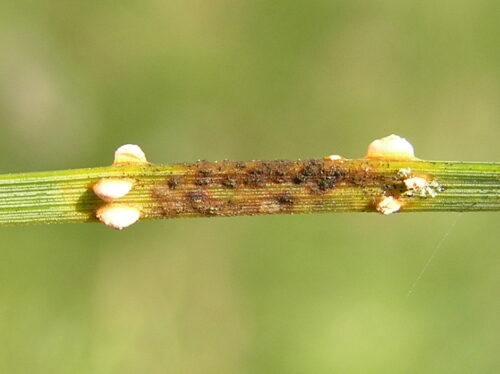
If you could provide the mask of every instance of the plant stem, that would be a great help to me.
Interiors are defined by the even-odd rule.
[[[40,223],[87,222],[96,221],[96,210],[106,204],[93,193],[92,186],[102,178],[129,178],[135,181],[132,191],[115,202],[140,209],[143,219],[206,216],[225,216],[335,212],[369,212],[377,210],[377,202],[389,195],[401,204],[400,212],[433,211],[500,211],[500,163],[445,162],[439,161],[398,161],[362,159],[356,160],[336,160],[313,159],[304,161],[288,161],[284,160],[239,162],[234,161],[185,163],[168,165],[118,166],[33,173],[0,175],[0,225]],[[426,182],[426,186],[410,189],[405,181],[414,176]]]

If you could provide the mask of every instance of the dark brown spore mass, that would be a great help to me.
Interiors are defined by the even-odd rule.
[[[301,212],[307,204],[321,204],[321,196],[330,192],[338,186],[359,186],[380,183],[380,175],[375,176],[368,168],[351,169],[342,163],[318,159],[291,161],[286,160],[237,162],[231,161],[213,162],[201,161],[196,163],[179,165],[184,171],[181,176],[177,175],[166,178],[164,182],[153,187],[151,191],[152,196],[158,207],[160,216],[171,217],[180,215],[193,216],[224,216],[266,214],[282,212]],[[384,182],[393,185],[390,179]]]

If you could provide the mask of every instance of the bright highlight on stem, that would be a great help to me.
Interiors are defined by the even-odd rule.
[[[426,161],[415,158],[412,145],[406,140],[394,134],[371,143],[364,159],[346,159],[337,155],[316,159],[292,161],[284,160],[239,162],[235,161],[183,163],[166,165],[149,164],[142,150],[137,145],[124,145],[116,151],[114,164],[108,167],[20,174],[0,175],[0,225],[40,223],[89,222],[100,221],[110,227],[120,230],[140,220],[168,218],[340,212],[376,212],[386,215],[404,212],[431,211],[500,211],[500,163],[486,163]]]

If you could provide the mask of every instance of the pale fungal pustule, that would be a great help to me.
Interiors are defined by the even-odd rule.
[[[372,159],[404,160],[410,160],[415,159],[413,146],[404,138],[393,134],[383,138],[375,140],[369,144],[365,158]]]
[[[397,175],[400,178],[407,178],[412,172],[411,168],[402,168],[398,170]]]
[[[412,177],[404,180],[404,183],[408,191],[410,191],[419,195],[423,196],[427,195],[425,191],[428,185],[428,183],[424,178],[418,177]]]
[[[407,191],[403,194],[410,197],[416,195],[421,197],[425,197],[429,196],[433,198],[436,197],[438,192],[442,192],[443,188],[439,184],[438,182],[434,181],[428,181],[421,177],[412,177],[404,180],[404,183],[407,189]]]
[[[324,160],[327,161],[338,161],[343,159],[345,158],[339,155],[334,154],[332,155],[331,155],[324,157]]]
[[[115,151],[115,155],[113,165],[120,165],[141,164],[149,164],[144,153],[141,148],[137,145],[131,144],[126,144],[121,146]]]
[[[96,217],[104,224],[114,229],[121,230],[133,224],[139,220],[141,216],[140,210],[134,207],[123,204],[115,204],[111,202],[126,196],[134,186],[134,180],[127,178],[104,178],[96,182],[92,187],[94,192],[101,200],[111,203],[100,207],[96,212]],[[126,144],[116,149],[113,166],[138,165],[148,164],[147,160],[144,153],[139,146],[131,144]]]
[[[140,210],[133,207],[127,205],[109,204],[98,209],[96,213],[97,218],[103,223],[109,227],[117,230],[121,230],[133,224],[139,220],[141,216]]]
[[[130,179],[122,178],[121,179],[115,178],[103,178],[93,185],[93,190],[96,195],[101,199],[107,202],[113,201],[123,197],[128,194],[134,185],[134,181]]]
[[[400,201],[391,196],[384,196],[377,202],[376,206],[376,210],[381,213],[385,215],[388,215],[393,213],[399,211],[402,205]]]

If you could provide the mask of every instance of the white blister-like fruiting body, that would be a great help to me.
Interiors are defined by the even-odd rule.
[[[397,175],[400,178],[406,178],[411,175],[412,171],[411,168],[402,168],[398,170]]]
[[[324,157],[324,160],[327,161],[337,161],[342,160],[345,158],[339,155],[334,154],[332,155],[331,155]]]
[[[406,196],[412,196],[417,195],[421,197],[427,197],[429,196],[433,198],[437,196],[438,192],[442,192],[444,190],[442,186],[436,181],[428,181],[421,177],[412,177],[404,180],[405,185],[408,190],[403,194]]]
[[[379,200],[376,205],[376,210],[381,213],[385,215],[387,215],[391,214],[400,210],[401,206],[401,202],[391,196],[385,196]]]
[[[134,185],[134,181],[130,179],[107,178],[103,178],[93,185],[93,190],[96,195],[101,199],[107,202],[113,201],[123,197],[128,194]]]
[[[404,183],[408,191],[416,192],[417,194],[425,196],[425,191],[428,185],[428,183],[424,178],[418,177],[412,177],[404,180]]]
[[[108,204],[98,209],[96,213],[97,218],[103,223],[109,227],[117,230],[121,230],[133,224],[139,220],[141,216],[141,212],[137,209],[126,205]]]
[[[374,159],[404,160],[408,160],[415,159],[415,156],[413,146],[404,138],[393,134],[383,138],[375,140],[369,144],[365,158]]]
[[[113,165],[134,164],[147,164],[148,162],[146,158],[145,154],[142,150],[138,145],[130,144],[126,144],[121,146],[115,151],[115,155]]]

